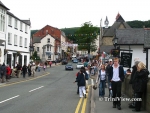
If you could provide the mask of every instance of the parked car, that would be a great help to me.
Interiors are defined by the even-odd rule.
[[[68,64],[65,66],[65,70],[73,70],[73,68],[72,64]]]
[[[62,59],[62,65],[68,64],[68,62],[65,58],[63,61]]]
[[[78,63],[78,61],[79,60],[75,59],[74,58],[73,63]]]
[[[79,63],[76,65],[76,69],[81,69],[79,68],[84,67],[84,64],[83,63]]]

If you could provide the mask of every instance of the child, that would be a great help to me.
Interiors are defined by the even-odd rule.
[[[84,73],[84,70],[82,69],[80,69],[80,74],[78,74],[78,76],[75,82],[78,82],[79,88],[79,95],[82,99],[83,96],[86,98],[86,87],[85,89],[86,82],[85,84],[86,77]],[[83,94],[84,94],[85,95],[83,95]]]

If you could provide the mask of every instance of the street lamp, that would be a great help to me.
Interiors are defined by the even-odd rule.
[[[118,42],[118,38],[115,37],[112,41],[114,46],[115,46],[115,50]]]

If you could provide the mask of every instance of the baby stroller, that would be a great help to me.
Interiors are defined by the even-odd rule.
[[[108,86],[110,87],[108,87],[109,91],[109,98],[112,98],[113,95],[112,90],[112,86],[110,81]]]

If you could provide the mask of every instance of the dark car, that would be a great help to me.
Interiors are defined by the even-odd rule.
[[[65,70],[73,70],[73,68],[72,64],[68,64],[65,66]]]
[[[68,62],[65,58],[63,61],[62,59],[62,65],[64,65],[68,64]]]

